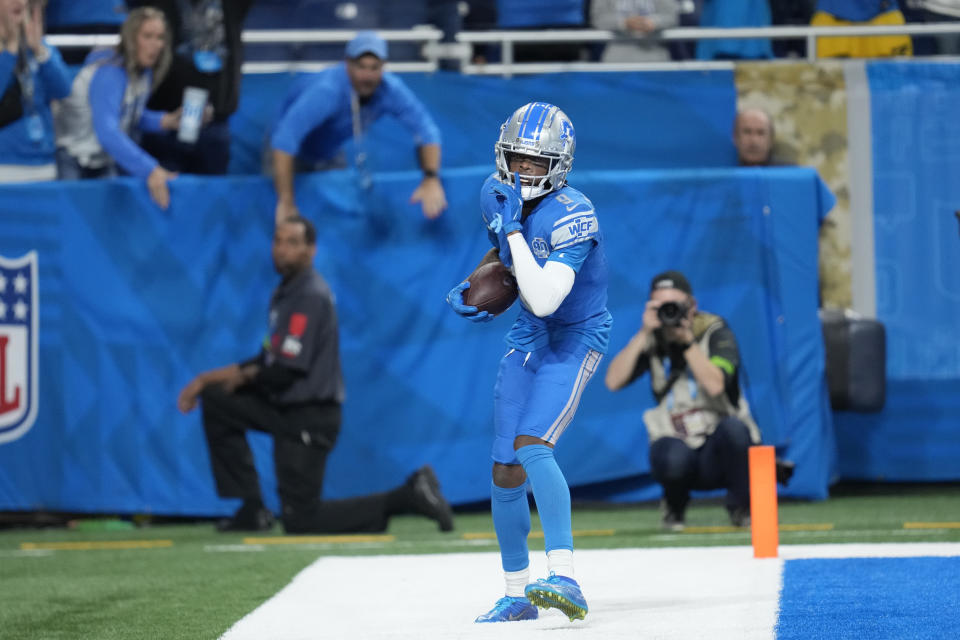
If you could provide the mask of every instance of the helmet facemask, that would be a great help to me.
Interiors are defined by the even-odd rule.
[[[566,171],[562,171],[562,160],[558,154],[540,153],[528,153],[526,149],[521,152],[504,150],[498,142],[497,149],[497,170],[500,181],[509,185],[514,185],[514,172],[510,171],[511,160],[519,156],[525,156],[545,160],[547,169],[545,175],[540,175],[519,173],[521,184],[521,196],[524,201],[537,198],[563,186]]]

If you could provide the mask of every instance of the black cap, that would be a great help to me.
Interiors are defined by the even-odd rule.
[[[651,294],[654,290],[661,289],[677,289],[682,291],[689,295],[693,296],[692,288],[688,280],[681,272],[674,270],[669,270],[657,275],[652,279],[650,288]]]

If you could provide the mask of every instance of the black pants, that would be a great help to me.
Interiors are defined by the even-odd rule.
[[[727,489],[726,505],[728,509],[749,509],[749,483],[748,450],[752,443],[747,426],[737,418],[729,417],[721,421],[716,430],[699,449],[692,449],[679,438],[663,437],[652,443],[650,451],[651,471],[655,480],[662,485],[666,502],[672,511],[682,514],[686,508],[691,490]]]
[[[201,394],[203,422],[210,453],[213,474],[218,493],[221,497],[257,500],[261,498],[260,486],[246,434],[249,428],[273,435],[273,454],[284,529],[291,533],[337,533],[382,531],[386,529],[390,512],[390,494],[386,493],[335,501],[321,501],[326,459],[333,447],[340,429],[341,409],[338,403],[313,404],[287,408],[275,406],[251,388],[244,387],[231,394],[218,385],[209,385]]]

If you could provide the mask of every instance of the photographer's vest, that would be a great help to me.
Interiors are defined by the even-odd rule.
[[[713,398],[702,392],[688,365],[681,370],[676,368],[668,374],[666,366],[656,347],[656,337],[652,333],[647,347],[652,390],[659,402],[657,406],[644,412],[643,417],[651,443],[662,437],[680,437],[690,448],[699,448],[714,431],[723,417],[734,416],[741,420],[749,429],[753,443],[761,443],[759,430],[750,413],[748,403],[741,395],[736,406],[732,403],[725,390]],[[700,312],[694,316],[693,329],[695,340],[709,357],[709,343],[711,335],[725,324],[721,317],[711,314]]]

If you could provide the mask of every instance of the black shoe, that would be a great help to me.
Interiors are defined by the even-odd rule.
[[[678,533],[683,531],[685,527],[684,514],[682,511],[671,509],[665,500],[661,500],[660,508],[661,506],[662,517],[661,528],[666,531]]]
[[[775,474],[777,483],[787,486],[794,473],[795,467],[795,463],[789,460],[778,458],[775,459]]]
[[[452,531],[454,527],[452,510],[449,504],[442,494],[439,483],[433,470],[429,465],[425,465],[412,474],[407,480],[407,484],[411,491],[412,507],[415,512],[437,521],[440,530],[445,532]]]
[[[750,508],[738,507],[732,508],[728,507],[728,512],[732,526],[742,528],[746,528],[751,526]]]
[[[230,518],[224,518],[217,522],[216,527],[217,531],[222,532],[264,532],[272,529],[274,525],[274,516],[270,511],[263,507],[252,509],[242,507]]]

